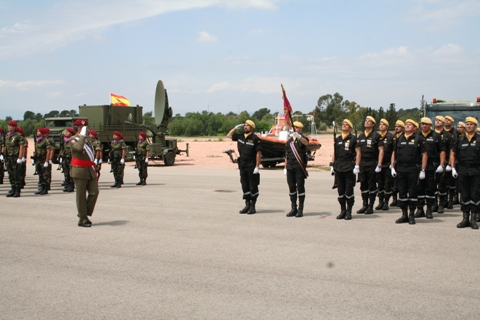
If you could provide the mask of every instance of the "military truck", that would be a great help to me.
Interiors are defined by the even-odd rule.
[[[445,116],[449,115],[453,117],[456,123],[459,121],[465,121],[466,116],[472,116],[480,120],[480,97],[477,97],[476,102],[466,101],[447,101],[441,100],[434,98],[431,103],[425,103],[424,115],[429,118],[434,119],[438,115]]]
[[[57,164],[58,162],[58,154],[62,146],[65,129],[73,126],[73,122],[78,119],[83,119],[87,120],[89,129],[97,131],[100,140],[104,146],[103,160],[106,161],[110,150],[110,144],[114,131],[120,131],[124,136],[124,140],[129,149],[124,160],[128,161],[132,160],[140,131],[146,131],[149,140],[153,139],[152,148],[150,155],[150,160],[163,160],[166,166],[170,166],[174,164],[176,155],[186,152],[188,157],[188,143],[185,151],[178,148],[176,139],[166,139],[165,136],[168,132],[168,124],[169,120],[172,116],[172,110],[168,105],[168,100],[167,93],[163,86],[163,81],[157,82],[157,90],[155,100],[155,125],[143,125],[143,106],[132,106],[94,105],[88,105],[79,106],[79,117],[67,117],[45,118],[45,126],[50,129],[50,136],[54,139],[56,146],[55,154],[52,160]]]

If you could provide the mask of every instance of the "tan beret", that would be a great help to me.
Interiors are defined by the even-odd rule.
[[[395,125],[398,126],[405,127],[405,123],[401,120],[400,119],[396,121]]]
[[[477,125],[478,123],[477,119],[473,117],[466,117],[465,122],[465,123],[469,122],[473,123]]]
[[[255,128],[255,123],[251,120],[246,120],[246,122],[244,122],[250,126],[250,127]]]
[[[426,117],[422,117],[421,119],[421,123],[424,124],[432,124],[432,120],[430,118]]]
[[[293,125],[294,127],[303,128],[304,126],[301,122],[297,121],[293,122]]]
[[[436,120],[440,120],[441,122],[445,123],[445,117],[444,117],[440,115],[439,115],[435,117]]]
[[[346,122],[353,130],[353,125],[351,121],[348,119],[344,119],[343,122]]]
[[[371,116],[367,116],[366,119],[372,121],[375,125],[376,121],[372,116]]]
[[[454,122],[454,118],[448,115],[444,117],[446,118],[444,119],[447,119],[452,122]]]
[[[388,127],[389,126],[389,122],[385,119],[383,117],[380,121],[380,123],[382,123]]]
[[[407,119],[405,122],[405,123],[409,123],[413,124],[416,128],[419,128],[419,126],[417,122],[412,119]]]

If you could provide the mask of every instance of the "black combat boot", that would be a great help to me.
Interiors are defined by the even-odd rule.
[[[469,212],[463,212],[463,219],[458,225],[457,223],[457,228],[465,228],[470,226],[469,217]]]
[[[354,203],[354,199],[352,196],[352,198],[347,200],[347,205],[346,214],[344,219],[347,220],[351,220],[352,218],[352,210]]]
[[[438,208],[439,206],[438,202],[438,198],[439,197],[435,196],[434,202],[431,209],[433,213],[434,212],[438,212]]]
[[[297,214],[294,216],[298,218],[303,217],[303,212],[305,196],[299,196],[299,202]]]
[[[21,187],[17,187],[16,189],[15,187],[15,192],[13,196],[15,198],[21,197],[20,196]]]
[[[414,211],[414,207],[413,207],[411,208],[410,209],[409,218],[408,222],[411,226],[412,225],[416,224]]]
[[[400,224],[409,222],[408,211],[408,207],[405,205],[400,204],[402,205],[400,205],[402,212],[402,217],[401,217],[395,221],[396,224]]]
[[[297,213],[297,206],[296,199],[297,197],[295,193],[295,196],[290,196],[291,204],[291,211],[285,216],[290,217],[294,217]]]
[[[67,192],[74,192],[74,183],[69,183],[68,186]]]
[[[439,196],[439,202],[438,206],[437,213],[442,214],[444,213],[444,205],[446,198],[445,196]]]
[[[115,183],[109,187],[113,188],[116,188],[118,185],[118,179],[115,178]]]
[[[392,195],[393,200],[391,204],[390,205],[391,207],[398,206],[397,195],[397,194],[395,191]]]
[[[247,214],[255,214],[256,212],[255,205],[257,200],[256,199],[252,199],[250,203],[250,206],[248,211]]]
[[[143,179],[139,179],[141,180],[135,185],[142,185],[143,183]]]
[[[48,190],[50,190],[50,185],[48,184],[47,183],[39,194],[42,195],[48,194]]]
[[[63,183],[62,181],[61,186],[66,186],[67,183],[66,180],[63,180]]]
[[[35,192],[36,195],[40,195],[44,193],[41,192],[45,192],[44,191],[46,187],[46,186],[42,184],[40,188],[37,192]]]
[[[123,185],[123,180],[120,180],[120,178],[117,182],[116,188],[121,188],[122,183]]]
[[[380,209],[385,211],[389,210],[389,200],[390,196],[388,195],[386,195],[384,200],[383,207]]]
[[[9,191],[6,195],[6,197],[13,197],[15,192],[15,188],[13,185],[11,190],[9,190]]]
[[[368,205],[368,198],[362,197],[363,202],[363,206],[358,211],[357,209],[357,214],[364,214],[366,212]]]
[[[414,215],[415,218],[418,218],[425,217],[425,213],[423,207],[423,206],[421,207],[417,207],[417,209]]]
[[[341,213],[335,218],[338,219],[345,219],[346,215],[346,200],[343,196],[342,198],[338,198],[338,202],[340,203],[341,209]]]
[[[478,213],[472,213],[471,216],[470,224],[472,229],[479,229],[478,225],[477,224],[477,219]]]
[[[427,219],[433,219],[432,208],[432,204],[427,204],[426,207],[426,212],[425,214]]]
[[[146,182],[146,178],[144,178],[142,182],[142,185],[147,185]]]
[[[453,206],[455,202],[455,189],[449,189],[448,194],[447,209],[453,209]],[[458,203],[458,198],[457,201]]]
[[[248,212],[250,207],[250,200],[245,200],[245,207],[241,210],[239,212],[240,214],[244,214]]]
[[[365,214],[372,214],[374,213],[373,208],[374,203],[375,201],[375,197],[371,197],[373,198],[370,198],[370,201],[365,212]]]
[[[379,203],[375,208],[375,210],[382,210],[384,202],[384,198],[383,195],[379,195],[378,197],[379,199]]]

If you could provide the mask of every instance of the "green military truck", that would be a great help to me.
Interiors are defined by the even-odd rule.
[[[476,102],[468,101],[449,101],[439,100],[434,98],[431,103],[426,103],[424,115],[429,118],[434,119],[438,115],[445,116],[449,115],[455,119],[455,123],[458,123],[460,121],[465,121],[465,117],[472,116],[480,120],[480,97],[477,97]]]
[[[58,154],[62,146],[65,129],[73,126],[73,122],[78,119],[83,119],[88,120],[88,128],[96,131],[104,147],[103,160],[106,161],[110,150],[110,144],[114,131],[120,131],[124,136],[124,141],[129,149],[125,159],[127,161],[132,160],[140,131],[145,131],[151,144],[150,160],[163,160],[166,166],[170,166],[174,164],[176,156],[185,151],[188,157],[188,143],[186,150],[179,150],[176,139],[167,139],[169,119],[172,117],[172,110],[168,105],[168,100],[167,93],[163,86],[163,82],[158,81],[155,102],[155,124],[149,125],[143,125],[143,106],[132,106],[94,105],[89,106],[85,105],[79,107],[79,117],[67,117],[45,118],[45,126],[50,129],[50,136],[54,139],[56,146],[55,155],[53,158],[54,163],[58,163]]]

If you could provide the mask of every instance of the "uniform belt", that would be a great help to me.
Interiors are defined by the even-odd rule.
[[[72,158],[71,164],[72,166],[87,167],[94,165],[94,162],[89,160],[84,160],[76,158]]]

